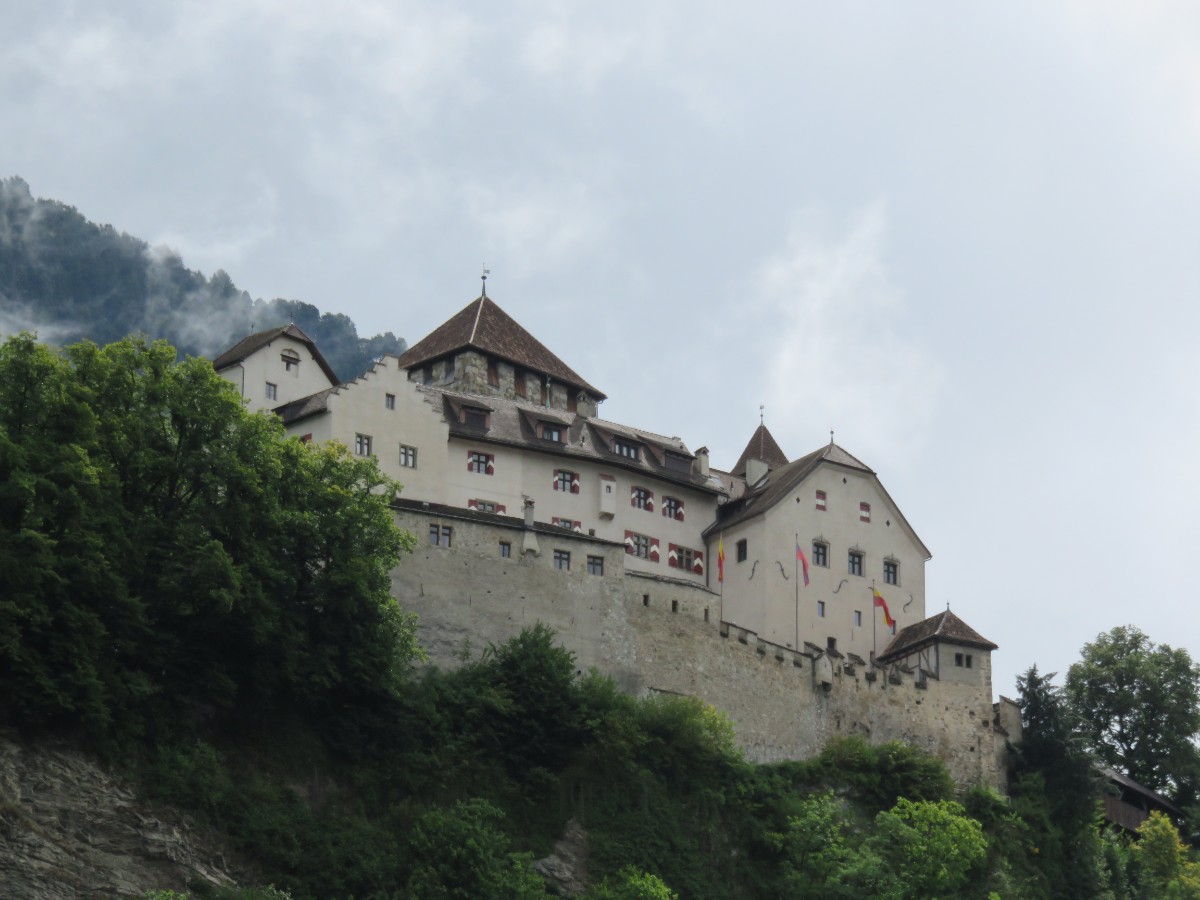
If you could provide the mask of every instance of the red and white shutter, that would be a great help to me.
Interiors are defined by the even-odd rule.
[[[704,555],[702,551],[695,551],[693,561],[693,572],[698,575],[704,575]]]
[[[626,529],[624,533],[625,552],[630,555],[635,554],[635,549],[634,532]]]
[[[671,568],[677,568],[679,564],[678,546],[672,543],[669,543],[668,556],[668,566]]]
[[[467,500],[467,508],[470,510],[478,510],[478,500],[474,498]]]
[[[684,507],[684,501],[680,500],[677,500],[677,505],[675,517],[676,521],[683,522],[685,518]]]
[[[659,540],[655,538],[650,538],[650,542],[649,557],[650,561],[656,563],[660,561]]]
[[[646,501],[645,508],[647,511],[654,512],[654,496],[652,491],[646,490]]]
[[[495,468],[494,465],[494,454],[487,454],[486,473],[488,475],[494,475]]]
[[[580,476],[576,473],[572,473],[571,492],[573,494],[579,494],[581,485],[580,480]]]

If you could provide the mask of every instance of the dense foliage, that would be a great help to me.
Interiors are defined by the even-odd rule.
[[[0,179],[0,335],[36,329],[44,339],[63,344],[86,338],[104,344],[135,332],[170,341],[184,354],[214,357],[250,333],[294,322],[314,340],[339,377],[349,381],[364,372],[382,353],[402,353],[406,343],[390,332],[361,339],[351,319],[296,300],[253,300],[221,270],[208,277],[185,267],[179,255],[87,220],[74,208],[58,202],[34,198],[23,179]]]
[[[1121,626],[1102,634],[1082,648],[1080,661],[1070,666],[1066,681],[1066,695],[1083,739],[1100,761],[1184,806],[1195,804],[1200,783],[1200,753],[1195,742],[1200,735],[1200,670],[1185,649],[1153,644],[1148,636],[1134,626]]]
[[[102,348],[83,342],[58,355],[23,335],[0,344],[0,584],[0,722],[77,726],[102,748],[141,738],[191,734],[202,721],[282,715],[340,717],[347,703],[393,692],[415,652],[413,623],[389,596],[390,572],[410,538],[394,527],[387,500],[395,488],[370,462],[352,458],[338,446],[312,447],[287,438],[273,417],[246,414],[235,390],[200,359],[178,362],[169,344],[127,340]]]

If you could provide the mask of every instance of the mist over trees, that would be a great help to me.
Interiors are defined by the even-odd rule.
[[[45,342],[62,345],[86,338],[105,345],[134,332],[169,341],[183,354],[213,358],[250,333],[295,321],[317,344],[340,379],[350,380],[361,374],[379,354],[404,352],[407,343],[390,332],[360,338],[353,321],[343,314],[323,312],[311,304],[289,299],[254,300],[221,269],[209,277],[187,268],[178,254],[116,230],[111,226],[92,223],[72,207],[61,202],[33,197],[29,185],[19,177],[0,179],[0,336],[32,329]]]

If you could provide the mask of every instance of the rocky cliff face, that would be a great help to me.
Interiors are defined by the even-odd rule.
[[[6,898],[137,898],[154,889],[185,890],[189,883],[234,884],[224,853],[211,839],[194,831],[183,817],[162,812],[140,801],[130,788],[80,753],[61,747],[23,744],[12,735],[0,733],[0,893]]]

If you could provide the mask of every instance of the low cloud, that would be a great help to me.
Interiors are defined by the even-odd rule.
[[[879,202],[860,213],[837,234],[808,214],[791,231],[783,247],[760,266],[751,283],[755,302],[750,321],[757,333],[748,337],[763,348],[762,384],[768,426],[792,456],[813,449],[830,428],[837,429],[837,441],[869,463],[896,465],[921,450],[942,380],[941,368],[914,335],[920,328],[905,327],[906,306],[902,292],[892,281],[884,261],[887,226],[886,208]]]

